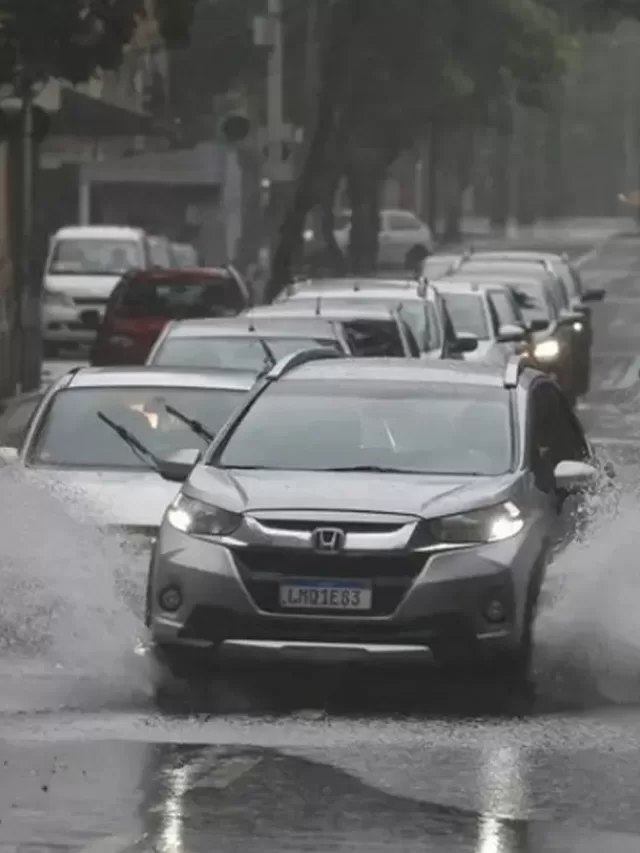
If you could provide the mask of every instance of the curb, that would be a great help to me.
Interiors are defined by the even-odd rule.
[[[615,232],[599,241],[589,250],[581,255],[578,256],[572,260],[572,265],[578,268],[583,267],[597,257],[607,246],[610,243],[622,236],[625,232]]]

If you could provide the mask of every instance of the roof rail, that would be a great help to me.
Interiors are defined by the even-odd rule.
[[[521,356],[512,356],[509,360],[505,368],[503,380],[503,384],[505,388],[515,388],[518,386],[520,377],[526,365],[526,360]]]
[[[282,358],[277,364],[273,366],[265,376],[271,380],[276,380],[295,369],[311,362],[337,358],[342,358],[346,357],[344,353],[327,347],[300,350]]]

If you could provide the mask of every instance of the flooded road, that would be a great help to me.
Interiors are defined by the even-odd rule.
[[[424,671],[270,666],[220,675],[204,696],[179,696],[161,711],[155,706],[140,617],[146,558],[127,551],[72,494],[52,494],[40,484],[2,471],[2,599],[0,611],[0,853],[89,850],[95,853],[209,853],[215,851],[424,851],[625,853],[640,850],[640,713],[639,533],[636,489],[640,445],[640,383],[636,332],[640,330],[640,239],[613,240],[583,268],[586,282],[608,286],[607,302],[595,308],[596,348],[593,392],[579,410],[592,436],[622,465],[623,497],[616,519],[603,512],[587,544],[569,549],[558,562],[538,625],[538,696],[525,702],[485,687],[447,683]]]

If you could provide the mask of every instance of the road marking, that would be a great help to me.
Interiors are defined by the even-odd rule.
[[[640,378],[640,357],[636,357],[631,364],[619,383],[615,386],[616,390],[620,390],[628,388],[634,385]]]

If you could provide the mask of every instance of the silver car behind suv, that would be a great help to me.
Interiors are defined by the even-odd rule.
[[[179,678],[212,661],[211,654],[228,646],[314,652],[319,649],[359,656],[378,653],[416,656],[442,663],[490,663],[495,672],[521,679],[528,674],[535,606],[552,550],[571,533],[576,503],[598,474],[580,424],[554,381],[514,360],[505,370],[481,364],[348,358],[323,350],[297,353],[283,360],[257,385],[193,470],[176,466],[172,476],[186,481],[165,515],[150,566],[145,616],[158,657]]]

